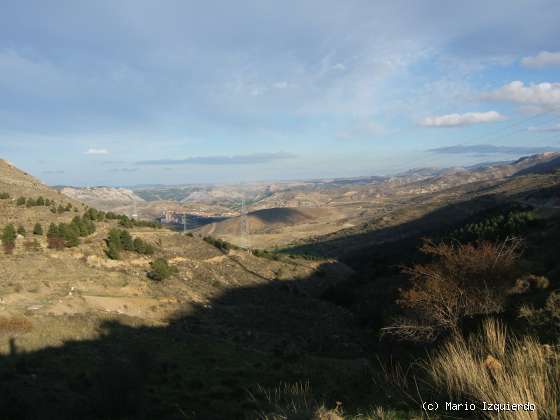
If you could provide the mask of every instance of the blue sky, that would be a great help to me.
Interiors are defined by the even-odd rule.
[[[420,166],[445,166],[516,158],[533,148],[560,147],[560,4],[557,0],[471,1],[314,1],[117,1],[19,1],[3,1],[0,16],[0,155],[51,184],[94,185],[126,185],[152,183],[228,182],[389,174]],[[433,151],[459,145],[486,145],[505,146],[455,149],[454,153]]]

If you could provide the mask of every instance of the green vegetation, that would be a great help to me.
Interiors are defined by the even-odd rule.
[[[31,197],[27,197],[20,196],[16,201],[16,206],[24,206],[28,208],[33,207],[40,207],[44,206],[49,207],[55,203],[49,199],[45,199],[44,197],[40,196],[36,198]],[[9,193],[8,195],[4,198],[9,198]]]
[[[26,229],[21,225],[19,225],[17,229],[17,234],[22,236],[26,236]]]
[[[163,258],[158,258],[151,263],[151,271],[148,272],[148,277],[155,281],[162,281],[178,273],[178,269],[174,266],[170,266],[167,260]]]
[[[80,237],[86,237],[94,233],[96,229],[95,223],[86,218],[75,216],[71,223],[61,223],[57,225],[53,223],[50,225],[47,233],[48,247],[52,249],[61,249],[65,247],[74,247],[80,245]]]
[[[115,218],[119,220],[119,225],[126,228],[141,227],[157,228],[161,228],[161,223],[156,222],[141,220],[132,219],[125,215],[116,215]]]
[[[36,235],[42,236],[43,234],[43,229],[41,224],[40,223],[36,223],[34,226],[33,230],[33,234]]]
[[[265,250],[256,249],[252,251],[252,254],[258,257],[265,258],[276,261],[280,260],[280,256],[281,254],[277,252],[266,250]]]
[[[113,228],[110,231],[107,239],[106,240],[107,248],[106,253],[109,258],[117,260],[121,258],[121,251],[126,251],[135,252],[144,255],[152,255],[155,251],[154,246],[146,242],[140,238],[133,238],[126,229]]]
[[[111,212],[104,212],[93,208],[89,208],[83,216],[93,221],[101,222],[107,220],[117,220],[119,225],[120,226],[125,228],[142,227],[157,228],[161,228],[161,224],[157,222],[153,222],[149,221],[132,219],[125,215],[121,215]]]
[[[538,221],[535,216],[534,212],[529,210],[511,210],[511,211],[494,215],[487,217],[476,223],[470,223],[452,232],[449,236],[453,239],[463,242],[486,240],[496,241],[505,239],[509,237],[519,236],[526,233],[530,229],[538,225]]]
[[[12,254],[15,247],[15,242],[17,235],[16,230],[13,224],[8,224],[3,229],[1,238],[3,247],[6,254]]]
[[[239,247],[228,242],[220,239],[209,236],[207,236],[203,238],[204,241],[214,246],[218,249],[223,252],[228,252],[233,249],[239,249]]]
[[[10,198],[10,194],[5,192],[0,192],[0,200],[8,199]]]

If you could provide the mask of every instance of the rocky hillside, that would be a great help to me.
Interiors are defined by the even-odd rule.
[[[141,203],[145,201],[131,190],[123,188],[103,187],[89,187],[85,188],[63,187],[60,192],[72,198],[85,203],[91,206],[104,210],[111,210],[116,207],[128,205],[135,203]]]
[[[0,201],[0,226],[10,223],[23,226],[27,230],[32,229],[35,223],[47,224],[53,221],[68,221],[78,213],[85,211],[85,205],[50,188],[37,179],[4,160],[0,160],[0,196],[4,197]],[[40,198],[40,205],[36,205],[36,200]]]

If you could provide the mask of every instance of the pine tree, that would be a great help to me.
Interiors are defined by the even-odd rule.
[[[34,235],[38,235],[42,236],[43,234],[43,229],[40,223],[36,223],[33,229],[33,233]]]
[[[9,224],[4,227],[1,238],[5,253],[10,255],[15,247],[15,242],[17,235],[16,230],[13,224]]]
[[[121,230],[114,228],[110,230],[109,235],[106,241],[108,248],[106,253],[109,258],[114,259],[120,259],[120,252],[123,248],[121,241]]]
[[[120,241],[124,250],[130,251],[134,250],[134,246],[132,237],[128,231],[126,230],[122,230],[120,234]]]

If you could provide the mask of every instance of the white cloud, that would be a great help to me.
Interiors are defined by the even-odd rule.
[[[483,94],[482,99],[512,102],[524,105],[535,105],[541,107],[548,108],[560,106],[560,83],[550,83],[546,82],[537,84],[530,84],[526,85],[520,81],[514,81],[494,91]]]
[[[85,154],[92,155],[108,155],[109,153],[110,152],[106,149],[102,149],[90,148],[85,153]]]
[[[555,52],[541,51],[535,56],[526,57],[521,60],[521,64],[526,67],[531,68],[559,67],[560,67],[560,52]]]
[[[490,111],[486,112],[472,112],[461,114],[456,113],[447,115],[426,117],[420,121],[420,125],[428,127],[452,127],[470,125],[484,123],[498,122],[507,119],[506,117],[495,111]]]

